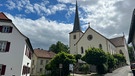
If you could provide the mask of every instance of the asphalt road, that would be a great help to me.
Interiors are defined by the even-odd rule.
[[[112,72],[114,73],[108,73],[104,75],[101,76],[133,76],[131,69],[130,71],[130,66],[125,66],[120,68],[119,68],[114,71]],[[84,74],[86,75],[78,74],[74,74],[74,76],[91,76],[91,74],[86,74],[88,75]],[[70,75],[73,76],[73,74]]]
[[[117,69],[114,71],[112,72],[114,73],[108,73],[104,76],[133,76],[132,72],[130,68],[130,66],[124,66],[124,67]]]

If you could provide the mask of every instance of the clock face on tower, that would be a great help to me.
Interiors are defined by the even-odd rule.
[[[87,38],[89,41],[92,40],[93,36],[92,35],[88,35]]]

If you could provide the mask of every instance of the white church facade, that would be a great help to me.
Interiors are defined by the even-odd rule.
[[[129,57],[127,47],[126,40],[124,36],[114,38],[110,39],[107,38],[98,32],[94,30],[94,29],[89,26],[84,33],[82,31],[80,25],[79,17],[78,12],[78,7],[76,3],[76,6],[75,17],[74,22],[73,31],[69,33],[69,40],[70,54],[79,54],[83,55],[85,54],[85,50],[87,50],[87,49],[92,47],[99,48],[105,51],[105,52],[109,52],[110,54],[114,54],[121,53],[126,57],[127,63],[128,65],[129,63]]]

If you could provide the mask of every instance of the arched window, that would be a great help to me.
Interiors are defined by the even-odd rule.
[[[121,49],[120,49],[119,53],[123,55],[124,55],[124,54]]]
[[[81,52],[83,55],[84,52],[83,47],[81,47]]]
[[[99,48],[102,49],[102,44],[99,44]]]

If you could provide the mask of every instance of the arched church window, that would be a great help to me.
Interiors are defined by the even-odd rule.
[[[99,48],[102,49],[102,44],[99,44]]]
[[[81,52],[83,55],[84,51],[83,47],[81,47],[81,48]]]
[[[121,49],[120,49],[119,53],[123,55],[124,55],[124,54]]]
[[[76,39],[76,35],[75,36],[74,34],[73,39]]]

